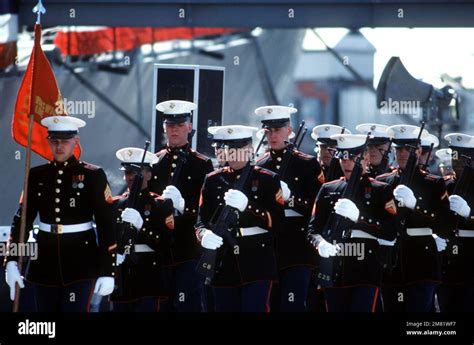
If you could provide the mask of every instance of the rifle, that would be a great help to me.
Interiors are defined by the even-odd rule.
[[[305,126],[305,122],[303,119],[300,124],[297,132],[293,141],[293,145],[298,146],[300,145],[307,131],[307,128],[303,126]]]
[[[117,253],[122,254],[129,254],[131,263],[135,263],[136,259],[130,249],[131,246],[134,242],[137,234],[137,230],[130,223],[121,221],[117,223],[118,232],[117,237]],[[142,158],[139,165],[133,164],[130,165],[136,173],[126,202],[126,208],[136,208],[138,198],[143,182],[143,177],[142,170],[144,166],[144,162],[148,148],[150,144],[150,141],[146,141]],[[125,279],[125,273],[129,268],[127,263],[125,260],[119,268],[120,272],[117,287],[117,293],[120,297],[124,295]]]
[[[345,241],[350,235],[349,228],[352,222],[351,220],[335,213],[333,213],[329,218],[321,235],[329,242],[338,241]],[[342,267],[342,257],[333,256],[335,257],[321,258],[320,263],[320,271],[318,275],[318,280],[321,287],[333,287],[338,281]],[[363,158],[363,154],[355,159],[355,164],[350,177],[345,188],[341,198],[353,200],[357,191],[363,172],[361,162]],[[367,145],[370,133],[367,136],[365,145]]]
[[[298,149],[299,149],[306,134],[308,129],[306,128],[308,127],[304,127],[303,131],[300,137],[296,142],[296,139],[294,143],[296,147]],[[302,123],[304,124],[304,120]]]
[[[405,169],[404,168],[400,177],[399,184],[402,184],[408,187],[411,185],[413,177],[418,166],[417,162],[418,158],[416,154],[417,146],[410,145],[410,150],[409,157]],[[422,121],[420,131],[418,135],[418,143],[420,140],[421,136],[424,129],[425,123]]]
[[[215,274],[219,272],[222,266],[222,262],[229,246],[234,248],[237,242],[234,237],[233,228],[237,221],[239,216],[239,211],[231,206],[225,205],[222,209],[217,219],[213,225],[211,225],[211,230],[217,235],[223,238],[225,242],[223,247],[216,250],[214,250],[203,248],[203,252],[197,267],[197,272],[205,276],[205,284],[209,286]],[[239,179],[234,188],[239,191],[242,191],[250,177],[253,170],[253,166],[250,161],[249,161],[243,170]]]
[[[428,168],[429,161],[434,145],[434,143],[431,143],[427,158],[426,159],[425,163],[421,166],[421,169],[426,170],[427,166]]]
[[[380,166],[382,174],[383,172],[384,174],[387,169],[389,159],[389,155],[391,151],[392,141],[392,139],[390,139],[388,148],[385,150]]]
[[[336,150],[332,150],[334,151],[333,153],[326,178],[325,177],[326,182],[329,182],[334,180],[339,177],[337,175],[336,177],[337,170],[339,166],[339,159],[335,157]],[[343,127],[340,134],[344,134],[345,128],[346,127]]]
[[[259,156],[259,152],[258,154],[260,148],[265,140],[266,136],[266,132],[264,129],[263,134],[261,140],[260,140],[258,145],[255,151],[256,156],[258,157]]]

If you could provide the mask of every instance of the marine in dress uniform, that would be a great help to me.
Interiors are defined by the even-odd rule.
[[[452,151],[449,147],[444,149],[440,149],[435,152],[435,155],[438,161],[438,166],[440,174],[443,178],[454,174],[451,161],[452,157]]]
[[[365,134],[366,135],[370,133],[370,137],[368,142],[369,162],[367,173],[372,178],[392,171],[393,167],[389,163],[388,150],[391,150],[390,140],[392,140],[387,133],[387,128],[390,126],[374,123],[369,123],[365,124],[360,124],[356,126],[356,130],[361,134]],[[393,245],[392,241],[386,241],[382,239],[379,239],[379,255],[382,268],[382,278],[381,289],[383,289],[385,276],[390,269],[393,261]],[[377,302],[377,311],[382,311],[383,307],[383,302],[381,299],[381,294],[378,295],[379,299]],[[384,155],[386,158],[384,161]]]
[[[337,134],[331,137],[337,144],[341,167],[345,175],[339,179],[324,184],[318,194],[309,226],[308,238],[322,258],[338,255],[342,256],[342,269],[333,287],[324,288],[328,312],[343,312],[347,311],[362,312],[375,312],[381,276],[381,269],[379,261],[379,239],[390,241],[396,237],[396,210],[391,187],[372,178],[365,172],[369,162],[369,155],[366,149],[366,135]],[[339,243],[330,243],[323,237],[325,228],[329,220],[335,213],[350,220],[350,227],[344,230],[344,239]],[[342,197],[355,165],[354,159],[361,155],[363,172],[361,179],[356,188],[355,196],[353,200]]]
[[[194,229],[198,212],[200,191],[206,174],[213,171],[212,160],[192,149],[188,140],[188,134],[192,131],[191,114],[197,107],[193,102],[175,100],[158,103],[156,108],[163,113],[165,131],[167,138],[167,146],[156,154],[159,160],[153,167],[153,176],[149,183],[150,190],[166,199],[171,199],[175,210],[175,227],[168,251],[165,255],[165,264],[171,271],[174,288],[174,310],[196,312],[201,311],[203,283],[202,278],[195,270],[200,253],[200,246],[195,236]]]
[[[474,213],[472,208],[474,204],[474,177],[472,165],[466,185],[457,188],[459,194],[454,194],[455,189],[467,161],[464,156],[474,158],[474,137],[460,133],[451,133],[444,137],[448,141],[453,160],[455,175],[449,175],[445,178],[450,202],[450,208],[454,215],[453,223],[457,225],[452,234],[450,234],[448,246],[443,256],[443,283],[439,286],[437,291],[439,307],[441,312],[474,312]]]
[[[388,158],[385,162],[383,159],[389,149],[390,143],[390,138],[387,133],[387,125],[372,123],[365,124],[360,124],[356,126],[356,130],[361,134],[370,134],[368,145],[368,149],[370,157],[370,162],[367,173],[368,173],[370,177],[374,178],[379,175],[387,173],[392,171],[392,168],[389,163]]]
[[[253,167],[242,191],[234,189],[235,185],[246,166],[253,151],[251,144],[253,134],[257,128],[242,126],[222,126],[213,131],[214,139],[222,140],[228,154],[227,158],[229,165],[207,175],[201,193],[198,223],[196,225],[196,234],[203,247],[210,250],[223,250],[220,268],[212,280],[215,302],[215,311],[220,312],[262,312],[269,311],[269,301],[272,284],[278,277],[274,241],[284,216],[284,199],[277,174],[257,166]],[[211,230],[225,204],[238,211],[238,221],[232,228],[232,235],[235,236],[236,245],[232,247]]]
[[[25,280],[34,285],[38,311],[88,311],[91,296],[93,292],[103,296],[111,294],[114,287],[115,240],[112,204],[113,200],[105,173],[101,168],[76,159],[73,154],[74,148],[78,143],[78,128],[83,127],[86,122],[69,116],[53,116],[42,119],[41,124],[48,127],[48,137],[54,158],[52,162],[31,169],[28,184],[28,200],[26,222],[26,232],[32,231],[34,218],[39,214],[39,231],[36,237],[38,256],[36,260],[31,260]],[[6,280],[12,292],[11,297],[14,298],[15,283],[23,284],[17,265],[18,256],[7,255]],[[21,207],[13,220],[10,243],[15,245],[19,243]],[[97,226],[94,232],[93,221]]]
[[[400,185],[399,181],[403,170],[406,166],[409,155],[408,145],[417,147],[418,164],[421,153],[420,141],[418,139],[420,128],[416,126],[406,125],[389,126],[388,132],[393,138],[398,166],[393,172],[378,176],[377,180],[389,183],[394,188],[394,193],[401,222],[395,248],[397,260],[391,276],[386,278],[385,287],[382,291],[385,311],[431,312],[435,288],[441,278],[441,257],[438,253],[446,248],[446,238],[450,232],[449,200],[443,178],[430,174],[417,166],[410,186]],[[427,135],[426,130],[421,138]]]
[[[163,271],[163,243],[162,238],[170,238],[174,225],[174,208],[171,200],[163,198],[148,190],[148,182],[151,178],[151,166],[157,162],[158,158],[152,152],[146,152],[143,168],[141,172],[143,177],[141,189],[134,204],[130,204],[129,191],[118,197],[114,198],[115,216],[117,223],[117,237],[118,241],[117,256],[117,276],[118,287],[110,298],[114,304],[114,311],[154,312],[159,310],[161,299],[168,298],[170,292]],[[121,162],[127,185],[130,190],[139,171],[144,149],[130,147],[117,150],[116,155]]]
[[[284,312],[289,311],[302,312],[306,310],[306,301],[312,272],[316,266],[316,260],[317,256],[312,247],[307,240],[307,225],[310,219],[312,207],[319,189],[324,181],[324,175],[316,157],[305,154],[292,147],[288,147],[288,140],[292,131],[290,124],[290,117],[292,113],[297,112],[295,108],[283,106],[264,106],[255,110],[265,128],[267,140],[269,144],[269,150],[257,161],[257,165],[279,174],[285,201],[285,216],[282,228],[277,240],[277,256],[279,267],[279,281],[280,297],[279,310]]]
[[[330,181],[344,176],[337,159],[333,159],[337,149],[337,142],[331,138],[332,135],[344,133],[347,134],[351,134],[351,132],[343,127],[329,124],[315,126],[312,130],[311,136],[316,142],[316,146],[314,150],[317,154],[318,161],[320,164],[324,174],[325,182],[330,182]],[[333,178],[329,178],[328,174],[331,165],[332,160],[335,171],[334,172]]]
[[[336,157],[337,146],[337,142],[331,138],[332,135],[339,134],[343,132],[347,134],[351,134],[351,132],[345,128],[340,126],[329,124],[315,126],[312,130],[311,136],[316,142],[316,146],[314,150],[317,154],[317,159],[322,169],[324,176],[324,180],[326,183],[344,176],[338,160]],[[318,270],[313,270],[312,285],[316,286],[316,291],[315,295],[309,294],[308,301],[310,311],[319,312],[324,312],[326,309],[324,294],[318,283],[318,277],[317,279]],[[329,171],[331,171],[332,176],[329,176]],[[320,260],[318,256],[317,261]]]

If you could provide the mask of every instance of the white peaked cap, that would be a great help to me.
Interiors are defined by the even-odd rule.
[[[234,140],[251,139],[258,128],[254,127],[238,125],[229,125],[225,126],[214,126],[208,128],[208,132],[214,136],[214,140],[230,141]]]
[[[78,129],[84,127],[86,124],[86,122],[80,119],[70,116],[50,116],[41,120],[42,125],[48,128],[48,131],[57,132],[63,132],[78,131]]]
[[[366,134],[366,135],[370,132],[372,137],[377,138],[390,138],[386,130],[390,127],[387,125],[372,123],[366,123],[364,124],[360,124],[356,126],[356,130],[361,134]]]
[[[421,128],[417,126],[405,124],[391,126],[387,128],[387,134],[391,137],[396,140],[416,140],[418,137]],[[424,130],[421,136],[421,140],[422,139],[429,135],[428,131]]]
[[[449,142],[449,146],[455,148],[463,148],[470,149],[474,148],[474,138],[473,136],[461,133],[449,133],[443,138]]]
[[[130,147],[119,149],[116,153],[116,157],[122,162],[128,164],[140,164],[143,157],[144,149],[140,148]],[[158,157],[154,154],[148,151],[146,151],[144,163],[151,165],[158,163]]]
[[[428,134],[426,137],[422,137],[421,141],[421,145],[425,147],[430,147],[433,142],[433,148],[437,148],[439,145],[439,140],[436,136],[432,134]]]
[[[337,125],[327,124],[324,124],[316,126],[312,129],[311,137],[315,140],[317,141],[323,139],[331,139],[331,136],[337,134],[341,134],[343,127]],[[350,134],[352,133],[348,129],[344,129],[344,134]]]
[[[367,137],[367,135],[359,134],[336,134],[331,136],[331,140],[332,139],[337,141],[337,146],[338,150],[349,150],[357,148],[362,146],[366,143]]]
[[[285,121],[289,121],[292,114],[297,112],[297,109],[292,107],[276,105],[272,105],[270,106],[263,106],[254,110],[255,114],[261,117],[260,120],[263,121],[281,120]]]
[[[452,150],[448,148],[444,148],[446,149],[440,149],[435,152],[435,156],[439,159],[441,165],[442,164],[447,165],[451,165],[452,157]]]
[[[180,114],[185,114],[190,113],[196,109],[197,109],[197,105],[195,103],[187,101],[177,100],[170,100],[162,102],[161,102],[156,105],[157,110],[169,115]]]

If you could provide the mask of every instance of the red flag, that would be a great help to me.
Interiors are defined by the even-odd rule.
[[[12,135],[14,140],[19,144],[26,147],[28,143],[28,121],[30,113],[34,115],[32,134],[32,150],[39,155],[48,160],[52,160],[53,158],[47,139],[48,133],[48,129],[40,124],[41,120],[46,117],[51,116],[62,115],[67,116],[53,71],[41,47],[41,25],[35,24],[35,30],[34,45],[27,68],[18,93],[12,123]],[[81,150],[78,144],[74,152],[75,158],[80,158]]]
[[[55,45],[59,48],[63,55],[70,55],[74,56],[99,54],[105,52],[110,52],[116,50],[130,50],[139,46],[156,42],[181,39],[186,40],[201,37],[223,35],[244,30],[228,28],[162,28],[140,27],[118,27],[114,28],[106,27],[80,27],[74,27],[74,31],[59,31],[54,40]]]

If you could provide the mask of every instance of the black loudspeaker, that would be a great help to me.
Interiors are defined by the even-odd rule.
[[[408,102],[418,102],[419,107],[423,108],[423,120],[430,126],[438,126],[438,131],[444,123],[456,121],[459,119],[458,106],[458,97],[453,88],[446,84],[442,89],[438,89],[427,83],[415,78],[410,74],[402,63],[399,57],[391,57],[384,69],[377,88],[377,107],[382,108],[384,104],[389,104],[393,101],[399,102],[400,105],[399,109]],[[455,105],[450,106],[453,100]]]
[[[207,128],[211,126],[221,125],[223,116],[225,68],[221,67],[190,65],[154,64],[154,84],[152,118],[152,150],[156,152],[163,148],[166,144],[166,138],[164,134],[162,123],[163,119],[162,113],[156,110],[156,104],[169,100],[181,100],[193,102],[197,104],[197,110],[193,112],[192,118],[194,133],[191,143],[193,148],[202,153],[208,156],[213,156],[214,150],[211,145],[212,143],[212,137],[208,135]]]
[[[402,63],[399,57],[391,57],[391,58],[384,69],[377,88],[377,104],[380,108],[382,102],[390,99],[393,101],[419,101],[422,105],[426,103],[430,97],[433,89],[432,85],[426,83],[413,77],[406,69]]]

